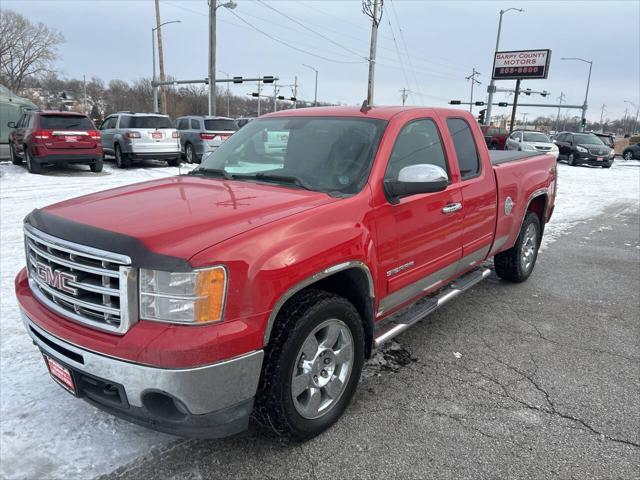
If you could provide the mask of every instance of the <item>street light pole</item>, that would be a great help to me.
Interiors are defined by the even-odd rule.
[[[587,85],[585,95],[585,97],[582,109],[582,116],[579,131],[584,133],[584,125],[586,122],[586,114],[588,106],[588,97],[592,67],[593,62],[589,60],[584,59],[575,57],[564,57],[560,60],[572,60],[584,62],[589,64],[589,68]]]
[[[493,72],[492,70],[490,84],[488,88],[488,98],[485,119],[485,125],[489,125],[492,111],[493,96],[495,88],[495,81],[493,78]],[[524,9],[511,7],[505,10],[500,10],[500,15],[494,55],[495,60],[495,53],[499,51],[499,43],[500,39],[503,14],[509,11],[513,11],[524,12]]]
[[[636,108],[636,114],[634,120],[633,126],[631,129],[631,134],[632,136],[635,132],[640,112],[640,106],[639,106],[632,102],[627,100],[623,102],[627,103]],[[625,119],[626,117],[626,110],[625,112]]]
[[[237,5],[234,0],[231,0],[225,3],[217,4],[217,0],[209,0],[209,74],[208,78],[209,84],[208,107],[208,112],[209,116],[216,116],[216,93],[215,89],[216,77],[216,12],[218,8],[223,7],[227,8],[231,10],[235,9]]]
[[[314,107],[318,106],[317,105],[317,98],[318,78],[318,70],[315,68],[307,64],[301,64],[304,66],[311,69],[315,72],[315,82],[314,101]]]
[[[155,37],[155,32],[160,28],[165,25],[173,23],[181,23],[180,19],[173,21],[168,21],[161,24],[151,29],[152,35],[152,62],[153,66],[152,87],[152,94],[153,112],[159,112],[158,97],[158,87],[154,85],[157,81],[156,68]]]

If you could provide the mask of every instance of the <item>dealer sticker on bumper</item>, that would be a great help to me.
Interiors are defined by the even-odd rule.
[[[43,354],[46,363],[49,371],[53,379],[72,394],[76,395],[76,390],[74,381],[70,370],[55,360],[49,357],[45,354]]]

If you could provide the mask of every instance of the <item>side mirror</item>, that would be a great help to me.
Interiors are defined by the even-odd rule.
[[[7,123],[7,126],[10,128],[16,128],[16,123],[12,121],[11,121]]]
[[[418,164],[405,167],[400,170],[397,180],[390,179],[384,180],[383,187],[386,195],[389,201],[393,204],[397,204],[400,198],[416,194],[437,192],[446,189],[449,181],[448,176],[444,169],[438,166],[429,164]]]

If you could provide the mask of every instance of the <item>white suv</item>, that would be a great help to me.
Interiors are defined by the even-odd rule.
[[[114,155],[118,168],[128,168],[135,159],[151,159],[166,160],[170,166],[176,166],[180,163],[181,153],[179,134],[173,125],[169,117],[163,114],[147,113],[119,112],[106,117],[100,127],[101,141],[105,154]]]

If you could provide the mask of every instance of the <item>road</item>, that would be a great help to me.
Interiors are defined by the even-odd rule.
[[[510,285],[493,276],[405,333],[369,362],[354,401],[342,419],[328,432],[304,444],[289,443],[252,430],[234,438],[215,441],[176,440],[172,445],[122,468],[102,479],[123,479],[350,478],[638,478],[640,470],[640,304],[640,228],[637,203],[610,204],[601,215],[578,224],[542,252],[532,278],[524,284]]]

